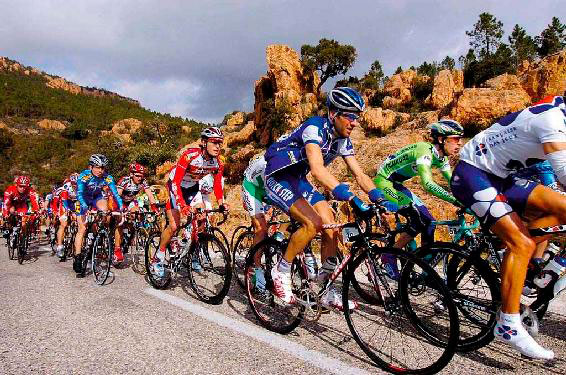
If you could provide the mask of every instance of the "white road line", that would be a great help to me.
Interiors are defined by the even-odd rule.
[[[365,370],[350,366],[343,362],[330,357],[320,352],[309,349],[300,344],[284,338],[280,335],[268,331],[260,327],[245,323],[234,319],[212,310],[171,295],[159,290],[147,288],[144,292],[160,299],[211,322],[264,343],[278,350],[282,350],[325,371],[340,375],[347,374],[365,375],[369,373]]]

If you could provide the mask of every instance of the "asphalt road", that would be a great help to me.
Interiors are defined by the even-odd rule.
[[[228,296],[220,306],[205,305],[196,300],[191,290],[178,285],[164,291],[153,290],[143,277],[129,268],[115,270],[111,283],[102,287],[95,285],[92,277],[76,279],[70,262],[61,263],[51,255],[47,246],[39,244],[32,247],[30,259],[21,264],[9,259],[2,239],[0,253],[0,374],[103,374],[126,373],[149,374],[153,373],[214,374],[350,374],[382,373],[368,359],[353,340],[343,317],[338,313],[324,314],[318,322],[303,324],[291,334],[283,336],[270,333],[257,325],[242,292],[234,281]],[[551,304],[551,312],[544,321],[538,339],[540,343],[554,350],[557,358],[549,364],[522,359],[519,354],[496,342],[474,353],[457,354],[442,374],[566,374],[566,310],[566,296]]]

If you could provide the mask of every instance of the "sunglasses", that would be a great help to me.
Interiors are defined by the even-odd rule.
[[[133,174],[133,176],[138,178],[142,178],[145,176],[142,174]]]
[[[222,144],[223,142],[223,140],[219,139],[213,139],[208,141],[214,144]]]
[[[346,112],[342,112],[344,113],[340,113],[340,117],[341,116],[349,120],[350,121],[354,121],[358,120],[360,116],[354,113]]]

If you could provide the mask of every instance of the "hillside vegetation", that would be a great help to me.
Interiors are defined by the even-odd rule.
[[[178,147],[195,139],[204,124],[198,122],[151,111],[139,106],[136,101],[97,89],[102,94],[97,96],[78,94],[46,86],[47,80],[42,74],[29,74],[29,70],[4,70],[0,69],[0,191],[10,184],[14,175],[24,173],[32,176],[32,182],[44,192],[52,184],[61,180],[70,173],[84,169],[89,155],[94,152],[106,153],[112,160],[110,172],[118,176],[125,173],[127,165],[135,159],[152,169],[173,157]],[[125,139],[113,131],[113,124],[122,119],[138,119],[143,124]],[[37,123],[42,119],[56,120],[63,124],[60,129],[41,128]]]

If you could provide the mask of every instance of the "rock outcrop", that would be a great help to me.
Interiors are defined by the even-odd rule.
[[[412,95],[411,91],[418,76],[415,70],[410,69],[400,73],[392,75],[385,84],[383,90],[387,96],[384,97],[383,102],[383,108],[392,108],[397,105],[407,103],[412,99]]]
[[[433,90],[431,94],[427,99],[427,101],[434,109],[442,109],[451,104],[457,94],[463,91],[464,87],[464,80],[463,71],[459,70],[450,70],[446,69],[441,71],[434,77]]]
[[[255,126],[253,121],[249,121],[241,130],[233,133],[228,133],[225,137],[225,147],[232,147],[236,145],[250,142],[255,132]]]
[[[50,130],[54,130],[61,131],[66,129],[66,125],[60,121],[45,119],[38,121],[37,124],[41,129]]]
[[[320,81],[316,72],[304,72],[297,52],[285,45],[269,45],[266,50],[266,57],[268,68],[267,73],[255,82],[255,90],[254,121],[256,128],[256,139],[260,144],[265,146],[277,136],[267,123],[268,116],[275,108],[287,104],[289,111],[286,121],[286,128],[291,128],[299,124],[317,108],[316,87]]]
[[[361,124],[368,133],[374,133],[380,135],[386,134],[390,129],[403,123],[408,122],[411,116],[406,113],[397,112],[387,109],[369,107],[362,113],[361,120]]]
[[[102,131],[101,133],[104,135],[114,135],[121,139],[123,142],[128,143],[132,142],[131,135],[137,131],[143,124],[140,120],[133,118],[129,118],[114,122],[112,125],[112,129],[108,131]]]
[[[562,95],[566,90],[566,50],[562,50],[539,61],[531,63],[524,61],[518,69],[517,74],[519,80],[523,88],[529,95],[534,103],[535,102],[549,95]]]
[[[481,128],[489,126],[495,120],[507,114],[524,108],[531,103],[531,97],[521,88],[513,90],[506,89],[502,90],[498,90],[493,88],[470,88],[464,90],[451,110],[450,114],[451,118],[459,122],[463,125],[470,125],[475,124]]]
[[[236,112],[236,113],[230,116],[227,121],[226,126],[228,128],[232,128],[240,125],[244,123],[245,119],[245,113],[243,112]]]

